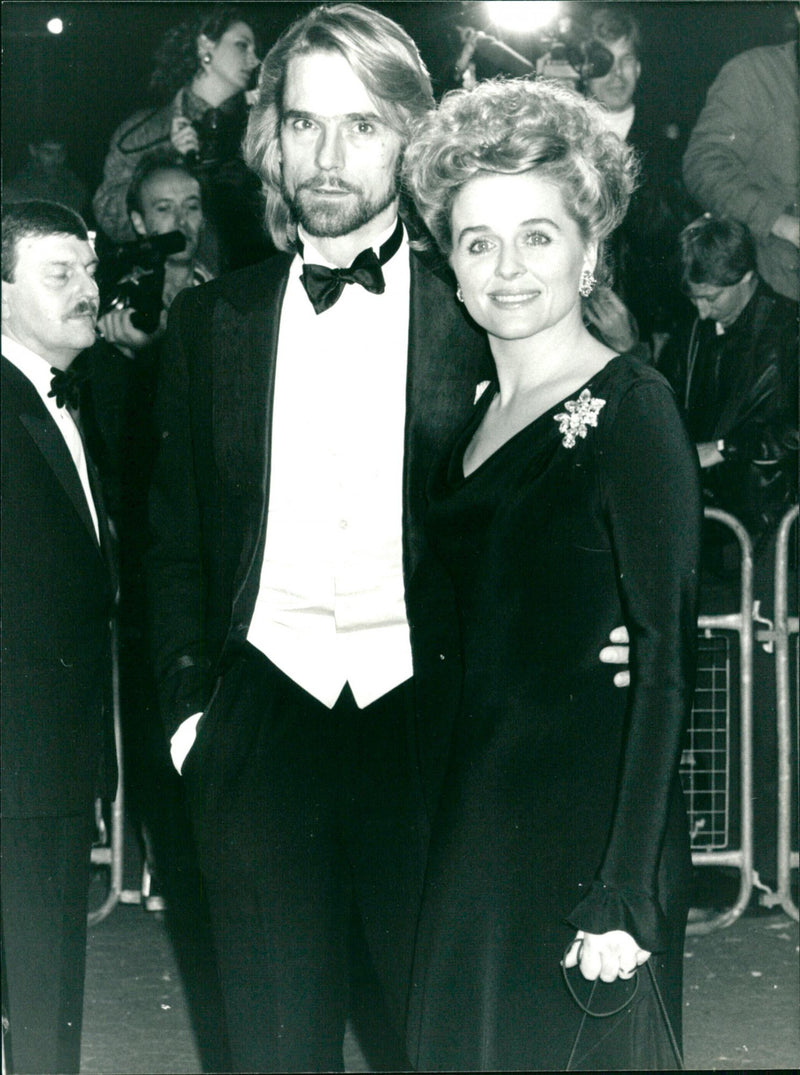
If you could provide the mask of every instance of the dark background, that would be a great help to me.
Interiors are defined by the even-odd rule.
[[[27,143],[43,128],[60,132],[68,146],[71,165],[94,190],[101,180],[103,161],[113,129],[132,112],[151,103],[146,93],[152,54],[163,31],[208,4],[161,2],[13,2],[2,3],[3,55],[2,75],[3,175],[10,178],[25,161]],[[706,90],[724,62],[744,49],[781,42],[796,32],[792,3],[763,0],[708,2],[651,0],[627,5],[640,19],[644,40],[641,93],[662,107],[665,121],[676,122],[686,136],[703,104]],[[452,87],[452,67],[461,47],[456,27],[470,25],[485,29],[531,59],[536,57],[538,47],[532,38],[499,30],[489,24],[482,2],[372,3],[403,26],[417,42],[432,75],[437,93]],[[242,4],[264,50],[293,19],[315,5],[307,3],[252,2]],[[65,21],[65,31],[57,37],[46,32],[46,21],[56,14]],[[592,4],[564,3],[566,11],[591,8]]]

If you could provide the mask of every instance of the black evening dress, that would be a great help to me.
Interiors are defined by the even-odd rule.
[[[668,384],[655,370],[627,355],[618,355],[576,392],[516,434],[466,478],[463,455],[494,393],[486,390],[452,452],[432,476],[428,528],[440,570],[430,574],[451,591],[458,613],[464,668],[463,696],[438,813],[435,817],[411,998],[408,1041],[410,1059],[419,1070],[600,1069],[676,1066],[647,972],[641,970],[634,1002],[612,1019],[584,1018],[563,980],[560,961],[577,928],[596,933],[623,928],[650,951],[662,997],[680,1041],[681,969],[690,865],[688,830],[678,772],[682,734],[691,704],[695,658],[697,569],[702,511],[696,457]],[[613,686],[613,670],[597,658],[613,627],[623,622],[630,631],[632,681],[628,690]],[[634,982],[597,983],[589,1005],[596,1011],[622,1005]],[[574,986],[586,1003],[592,987],[573,969]]]

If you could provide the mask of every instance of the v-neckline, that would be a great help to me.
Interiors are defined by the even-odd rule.
[[[548,443],[554,436],[559,435],[559,430],[554,421],[555,412],[563,410],[566,402],[578,397],[601,377],[620,359],[621,355],[616,354],[589,378],[584,382],[520,429],[501,444],[477,466],[465,474],[464,469],[464,457],[468,446],[489,408],[499,391],[496,381],[492,382],[476,405],[476,412],[455,447],[448,469],[448,481],[452,484],[460,484],[468,482],[499,457],[503,455],[510,446],[539,426],[544,425],[546,431],[542,439],[544,444]],[[545,422],[549,415],[552,424],[548,426]]]

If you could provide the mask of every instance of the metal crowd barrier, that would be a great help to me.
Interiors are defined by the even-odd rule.
[[[797,524],[799,508],[795,506],[784,515],[779,528],[775,556],[774,647],[776,663],[777,733],[778,749],[778,817],[777,840],[777,891],[760,895],[760,904],[769,907],[780,905],[794,920],[798,920],[798,908],[791,896],[791,869],[798,870],[798,851],[791,848],[792,821],[792,733],[791,726],[792,700],[790,680],[790,636],[794,636],[796,646],[799,632],[798,617],[790,615],[788,587],[790,538],[792,526]]]
[[[109,890],[101,907],[88,913],[88,926],[94,926],[108,916],[120,900],[122,890],[124,823],[124,791],[120,693],[119,652],[118,628],[115,621],[112,626],[112,694],[114,737],[119,776],[116,796],[111,805],[110,830],[106,828],[102,812],[102,803],[97,803],[96,814],[99,843],[91,850],[91,864],[97,866],[107,866],[109,870]]]
[[[698,616],[699,646],[698,676],[688,734],[688,741],[681,760],[681,772],[690,824],[693,865],[698,866],[730,866],[739,870],[739,891],[733,906],[718,914],[688,923],[688,934],[703,934],[732,924],[748,906],[753,886],[752,749],[753,631],[753,547],[745,527],[734,516],[714,508],[705,508],[705,517],[729,528],[738,540],[740,551],[740,596],[738,609],[724,614]],[[730,633],[739,634],[739,694],[739,847],[732,847],[732,734],[731,709],[732,685]]]
[[[704,516],[731,529],[740,547],[741,578],[739,608],[728,613],[698,616],[699,646],[698,678],[688,732],[688,741],[681,760],[681,773],[690,824],[693,865],[735,867],[739,872],[739,891],[733,906],[714,916],[689,923],[688,934],[701,934],[733,924],[747,907],[753,890],[752,750],[753,692],[753,550],[746,528],[732,514],[706,507]],[[778,794],[778,891],[760,895],[762,906],[779,905],[797,921],[799,912],[790,894],[791,870],[798,868],[798,852],[791,849],[792,796],[791,703],[789,660],[789,638],[798,636],[798,617],[788,615],[789,536],[799,514],[797,505],[786,514],[779,529],[776,554],[774,647],[776,659],[779,787]],[[105,919],[118,903],[141,903],[145,892],[122,890],[124,814],[123,765],[119,687],[118,637],[115,629],[113,677],[114,730],[119,773],[118,793],[112,804],[110,833],[92,851],[91,864],[110,867],[109,892],[101,907],[88,915],[90,927]],[[730,633],[738,634],[739,752],[739,847],[732,847],[732,742],[731,699],[733,690]]]

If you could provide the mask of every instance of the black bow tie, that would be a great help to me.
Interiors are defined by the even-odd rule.
[[[64,371],[52,367],[51,389],[47,396],[54,397],[58,407],[66,406],[74,410],[78,410],[80,405],[81,388],[88,378],[88,370],[81,366],[72,365]]]
[[[329,309],[339,299],[346,283],[358,283],[371,293],[380,294],[386,289],[382,268],[399,248],[402,238],[402,224],[398,218],[396,227],[389,239],[381,247],[378,256],[371,247],[361,252],[348,268],[331,268],[315,264],[304,264],[301,276],[301,280],[317,314]]]

